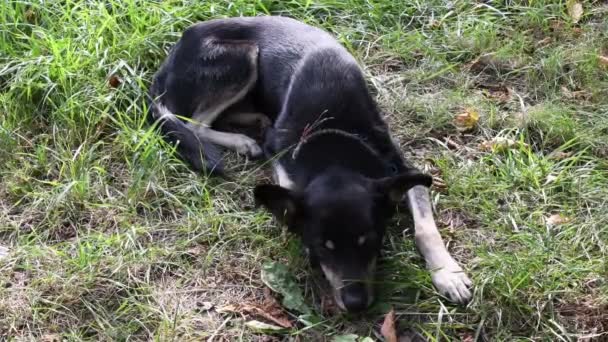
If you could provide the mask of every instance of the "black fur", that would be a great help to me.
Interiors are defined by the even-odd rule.
[[[369,282],[387,223],[405,192],[415,185],[431,186],[431,178],[407,164],[394,144],[380,110],[369,92],[362,72],[355,59],[330,35],[324,31],[287,18],[275,17],[215,19],[188,28],[156,76],[151,91],[152,97],[173,112],[190,118],[237,93],[244,86],[255,68],[256,83],[248,92],[248,96],[234,105],[241,105],[245,101],[271,119],[274,126],[265,133],[264,154],[283,169],[291,182],[289,189],[276,185],[258,185],[254,191],[256,202],[265,207],[299,236],[313,257],[318,259],[336,292],[337,298],[344,308],[354,311],[363,309],[372,301]],[[208,157],[212,147],[200,143],[204,138],[188,133],[188,127],[175,121],[163,125],[163,131],[173,141],[180,140],[179,151],[195,169],[219,167],[217,156]],[[200,161],[200,154],[207,155],[207,166]],[[251,58],[254,48],[260,52]]]

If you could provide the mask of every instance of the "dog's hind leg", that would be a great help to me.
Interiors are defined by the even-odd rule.
[[[227,108],[244,99],[254,86],[257,80],[257,70],[258,48],[256,44],[245,41],[221,41],[207,39],[203,43],[200,69],[199,67],[198,85],[201,91],[198,103],[192,117],[196,123],[188,125],[199,138],[234,150],[238,153],[253,157],[257,157],[262,154],[262,150],[255,140],[242,134],[221,132],[211,128],[213,123]]]
[[[218,131],[206,126],[200,125],[194,127],[194,125],[188,125],[198,136],[200,138],[215,144],[229,148],[235,151],[239,154],[254,158],[260,157],[262,154],[262,149],[255,140],[243,134]]]
[[[470,288],[473,284],[462,269],[449,253],[439,233],[435,222],[433,216],[428,188],[419,185],[414,187],[408,191],[409,206],[414,220],[415,228],[415,238],[418,249],[425,259],[428,268],[431,273],[433,283],[441,294],[445,295],[454,302],[465,303],[469,301],[471,297],[471,293]]]

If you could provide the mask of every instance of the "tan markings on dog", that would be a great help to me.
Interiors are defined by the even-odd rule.
[[[275,182],[279,184],[282,187],[287,189],[294,190],[295,185],[293,181],[289,178],[289,176],[287,172],[279,162],[274,162],[273,165],[274,172],[275,178]]]
[[[252,46],[248,53],[249,63],[250,61],[251,72],[245,84],[233,94],[229,93],[224,94],[217,100],[218,102],[210,106],[206,103],[201,103],[192,116],[193,121],[197,123],[187,125],[200,139],[235,150],[237,153],[253,157],[261,156],[262,150],[255,140],[242,134],[222,132],[210,128],[214,121],[229,107],[244,98],[250,90],[254,87],[258,77],[257,64],[258,46]],[[208,53],[219,55],[225,51],[221,44],[216,44],[212,39],[203,42],[211,47]],[[217,56],[213,55],[208,58],[214,58]]]
[[[345,286],[344,281],[341,274],[336,273],[332,269],[325,265],[320,263],[322,270],[332,289],[335,301],[339,308],[343,310],[347,310],[342,300],[341,295],[341,289]],[[367,306],[371,305],[375,298],[372,284],[376,268],[377,258],[374,258],[368,265],[366,274],[364,279],[357,279],[364,282],[368,298]]]
[[[340,292],[341,289],[344,285],[341,275],[337,274],[331,269],[325,265],[321,263],[321,267],[323,272],[331,287],[334,297],[334,299],[339,308],[346,311],[346,308],[342,300]]]
[[[437,229],[432,213],[431,205],[428,188],[421,186],[415,186],[407,192],[410,210],[414,219],[415,229],[415,238],[417,246],[420,252],[426,260],[427,268],[431,273],[433,283],[441,294],[448,296],[452,301],[462,303],[466,302],[472,297],[469,287],[473,284],[459,265],[452,257],[447,250]]]
[[[202,125],[194,125],[189,123],[187,126],[202,140],[208,141],[215,144],[229,148],[237,152],[238,154],[245,155],[252,157],[256,157],[262,154],[262,150],[255,140],[245,135],[237,133],[231,133],[218,131]]]
[[[156,106],[157,106],[157,110],[156,119],[159,121],[169,120],[173,121],[177,119],[178,118],[163,105],[164,104],[157,103]]]

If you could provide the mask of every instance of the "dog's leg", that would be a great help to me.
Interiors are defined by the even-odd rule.
[[[222,132],[203,125],[196,125],[188,124],[189,128],[202,140],[208,141],[215,144],[229,148],[242,155],[245,155],[249,157],[256,158],[261,156],[263,151],[255,140],[245,135],[237,133]]]
[[[274,173],[275,183],[277,183],[282,187],[287,189],[294,190],[295,188],[295,184],[290,178],[287,172],[283,166],[282,166],[278,160],[273,163],[273,169]]]
[[[408,191],[409,206],[414,220],[415,228],[415,238],[417,246],[420,252],[426,260],[427,267],[431,273],[433,283],[440,293],[449,297],[453,302],[464,303],[468,302],[471,297],[471,293],[469,289],[472,283],[462,269],[449,253],[446,248],[439,233],[433,217],[429,193],[427,188],[423,186],[416,186]]]
[[[202,44],[201,61],[198,72],[200,76],[197,81],[201,92],[196,109],[192,116],[195,123],[187,125],[200,139],[235,150],[237,153],[253,157],[261,156],[262,150],[255,140],[242,134],[223,132],[210,128],[214,121],[229,107],[244,99],[257,82],[257,68],[258,48],[256,44],[245,41],[236,41],[205,39]]]

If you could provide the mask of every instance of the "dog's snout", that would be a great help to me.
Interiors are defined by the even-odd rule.
[[[368,295],[365,284],[361,282],[357,282],[346,285],[341,291],[341,298],[345,308],[351,312],[358,312],[363,310],[367,308],[369,302],[368,299]]]

